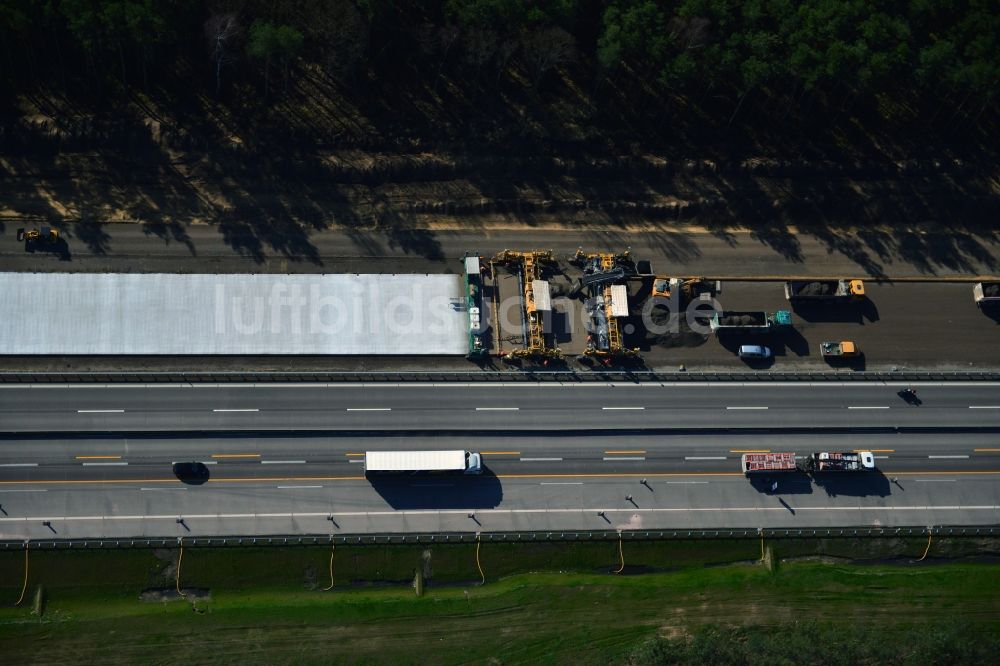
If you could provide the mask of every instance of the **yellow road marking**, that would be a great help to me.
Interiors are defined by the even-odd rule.
[[[856,453],[866,452],[879,453],[892,453],[896,451],[892,449],[866,449],[862,450],[856,449],[853,451]]]
[[[770,453],[770,450],[760,449],[737,449],[729,451],[732,453]]]
[[[975,447],[974,452],[1000,452],[1000,448],[976,448]]]
[[[346,456],[363,456],[366,454],[364,453],[360,453],[352,452],[350,453],[345,453]]]
[[[110,459],[115,459],[113,460],[121,459],[122,456],[114,455],[110,455],[102,456],[98,455],[96,456],[76,456],[75,459],[80,460],[87,460]]]
[[[480,451],[481,455],[519,455],[522,453],[519,451]]]
[[[260,458],[261,454],[254,453],[252,454],[214,454],[210,457],[217,459],[234,458]]]
[[[610,455],[613,454],[645,454],[647,450],[607,450],[603,452]]]

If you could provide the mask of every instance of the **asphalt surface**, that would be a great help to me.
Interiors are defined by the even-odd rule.
[[[444,272],[448,263],[470,251],[490,255],[502,249],[549,249],[566,258],[582,247],[591,251],[619,252],[630,247],[636,259],[649,259],[657,273],[735,278],[746,276],[881,276],[893,278],[992,275],[1000,274],[1000,249],[991,238],[912,237],[905,252],[895,252],[880,232],[871,234],[871,242],[861,242],[861,236],[828,238],[807,234],[724,232],[581,230],[508,230],[432,231],[424,230],[350,231],[338,230],[313,231],[302,253],[291,255],[278,250],[242,254],[231,246],[216,227],[204,225],[182,226],[172,233],[136,224],[110,224],[77,232],[70,226],[63,230],[64,243],[55,248],[28,253],[16,239],[16,225],[8,222],[0,235],[0,263],[7,271],[166,272],[201,273],[296,272]]]
[[[646,429],[677,430],[681,429],[714,430],[733,428],[807,429],[814,428],[1000,428],[1000,385],[989,383],[918,383],[919,405],[899,395],[905,385],[877,383],[759,384],[520,384],[375,384],[229,386],[217,385],[0,386],[0,432],[78,432],[320,431],[479,432],[582,430],[632,432]]]
[[[921,406],[905,404],[894,385],[701,385],[505,386],[405,385],[221,387],[25,387],[0,390],[0,538],[103,538],[344,533],[760,527],[814,527],[994,524],[1000,519],[1000,384],[917,384]],[[456,448],[483,452],[487,470],[481,477],[441,476],[365,479],[360,461],[365,450]],[[873,450],[879,469],[874,473],[811,476],[795,473],[747,479],[740,473],[739,456],[745,451],[792,451],[801,456],[816,450]],[[202,462],[206,473],[194,478],[173,473],[175,462]]]

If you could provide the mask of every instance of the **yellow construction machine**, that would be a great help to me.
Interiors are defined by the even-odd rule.
[[[37,243],[45,243],[50,245],[54,245],[59,241],[60,235],[57,229],[46,227],[39,229],[27,229],[22,228],[17,230],[17,240],[25,242],[27,246]]]
[[[526,252],[520,252],[505,249],[494,256],[491,263],[504,265],[519,264],[524,313],[525,317],[524,347],[510,352],[507,357],[514,358],[553,359],[562,357],[561,349],[547,346],[545,336],[545,313],[551,311],[551,300],[547,281],[542,279],[542,266],[555,261],[553,253],[548,250],[537,250]]]

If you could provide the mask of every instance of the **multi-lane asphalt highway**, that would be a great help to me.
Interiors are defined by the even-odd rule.
[[[812,526],[996,524],[1000,518],[1000,386],[991,384],[915,384],[921,405],[909,404],[897,394],[902,384],[624,385],[378,385],[22,387],[0,389],[0,538],[175,536],[295,533]],[[739,471],[739,456],[746,451],[852,450],[874,450],[879,472],[819,479],[797,474],[748,481]],[[366,450],[456,448],[482,451],[489,469],[482,477],[364,479],[361,454]],[[204,462],[208,478],[178,479],[171,463]]]
[[[0,432],[206,431],[459,431],[488,433],[518,431],[771,428],[1000,428],[1000,383],[916,383],[918,401],[907,401],[900,394],[904,384],[862,382],[826,383],[666,384],[437,384],[362,384],[232,386],[228,385],[68,386],[0,387]]]

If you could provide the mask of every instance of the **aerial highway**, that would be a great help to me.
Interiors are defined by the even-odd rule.
[[[454,432],[450,433],[304,433],[227,431],[212,433],[5,433],[0,440],[0,539],[175,537],[238,535],[391,533],[535,530],[690,529],[737,527],[798,527],[988,525],[1000,520],[1000,449],[992,432],[823,432],[735,431],[730,433],[582,432],[569,429],[559,433]],[[740,472],[739,457],[745,451],[793,451],[801,455],[817,450],[873,450],[879,471],[817,480],[800,473],[749,480]],[[483,452],[487,470],[481,477],[364,478],[364,450],[463,448]],[[205,479],[182,479],[174,473],[173,462],[201,462],[208,471]]]
[[[216,385],[7,385],[0,387],[0,432],[59,432],[344,431],[473,432],[595,430],[621,431],[698,429],[929,428],[1000,428],[1000,383],[920,383],[915,401],[901,394],[908,384],[867,382],[670,384],[621,382],[560,384],[442,384]]]

